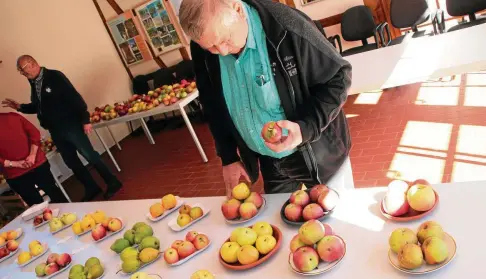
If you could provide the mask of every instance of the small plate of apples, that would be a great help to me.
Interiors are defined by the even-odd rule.
[[[454,238],[445,232],[439,223],[432,221],[428,221],[421,224],[418,229],[417,233],[410,229],[406,228],[400,228],[393,231],[389,238],[389,247],[388,258],[391,265],[398,270],[410,274],[424,274],[433,272],[442,268],[451,262],[454,258],[456,254],[457,246]]]
[[[72,263],[72,259],[70,254],[65,253],[61,254],[52,253],[48,257],[45,263],[42,263],[36,266],[35,271],[37,278],[49,279],[69,269]]]
[[[23,234],[23,230],[22,228],[18,228],[14,230],[11,230],[0,233],[0,248],[7,245],[8,241],[12,240],[16,240],[20,238]]]
[[[15,240],[10,240],[6,243],[5,247],[0,248],[0,262],[2,262],[10,258],[16,254],[19,250],[19,243]]]
[[[185,201],[178,196],[170,194],[163,197],[160,202],[158,202],[152,205],[149,210],[149,213],[146,215],[149,220],[153,222],[156,222],[161,220],[184,205]]]
[[[407,182],[399,180],[393,180],[388,186],[388,190],[380,205],[380,210],[383,216],[388,219],[399,222],[405,222],[419,219],[429,214],[436,208],[439,203],[439,196],[429,183],[424,180],[418,180],[412,183],[411,187]]]
[[[34,223],[34,228],[38,228],[44,225],[49,223],[50,220],[54,217],[58,217],[59,215],[60,210],[58,209],[52,209],[46,208],[42,213],[42,214],[35,217],[34,218],[33,225]]]
[[[199,232],[191,231],[186,234],[185,240],[177,240],[172,243],[171,247],[165,250],[164,255],[164,259],[169,266],[177,266],[182,264],[186,262],[197,255],[201,253],[205,250],[210,246],[211,242],[208,237],[204,234]]]
[[[54,217],[49,221],[50,233],[55,234],[67,228],[72,226],[77,220],[77,215],[74,213],[65,213],[58,217]]]
[[[282,241],[282,233],[277,227],[266,222],[260,221],[249,227],[240,227],[233,230],[229,239],[227,239],[220,249],[219,254],[219,262],[225,267],[232,270],[245,270],[250,269],[263,263],[270,259],[278,250],[280,248]]]
[[[29,251],[26,251],[20,254],[19,255],[16,261],[20,268],[27,266],[29,264],[34,261],[38,258],[42,256],[49,251],[49,248],[47,243],[43,243],[43,244],[36,240],[33,240],[29,245]]]
[[[122,219],[123,218],[117,217],[119,218],[111,218],[106,227],[102,224],[101,223],[96,225],[91,231],[91,235],[94,241],[96,242],[100,242],[110,237],[111,236],[120,232],[124,229],[125,225],[125,224]]]
[[[283,221],[287,224],[299,226],[310,220],[318,220],[322,221],[331,214],[339,202],[339,194],[334,190],[329,188],[325,185],[317,185],[309,189],[298,190],[291,194],[290,199],[282,206],[280,214]]]
[[[299,229],[299,233],[293,237],[290,243],[289,265],[294,272],[299,274],[308,276],[321,274],[329,271],[338,265],[343,259],[346,254],[346,243],[340,236],[336,235],[330,225],[321,223],[319,220],[311,220],[303,224]]]
[[[256,192],[251,192],[250,189],[246,183],[242,182],[233,188],[232,193],[232,198],[224,202],[221,207],[221,210],[226,222],[229,224],[239,224],[247,222],[253,219],[260,214],[261,211],[265,208],[266,204],[266,199]]]
[[[189,227],[203,218],[209,214],[210,210],[209,208],[206,208],[202,205],[198,203],[194,205],[190,208],[189,214],[185,212],[179,214],[177,218],[174,218],[169,221],[168,224],[171,229],[177,232],[182,231]],[[181,209],[183,208],[185,207],[181,207]]]
[[[45,209],[49,206],[49,202],[48,201],[44,201],[44,202],[32,206],[20,215],[24,221],[27,221],[33,219],[33,218],[42,214],[43,214],[44,209]]]

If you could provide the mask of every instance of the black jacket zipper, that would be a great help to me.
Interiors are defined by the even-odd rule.
[[[291,94],[291,99],[294,112],[296,112],[297,114],[296,108],[295,93],[290,77],[287,72],[279,54],[279,48],[281,44],[285,38],[287,34],[287,30],[285,30],[285,33],[276,48],[272,41],[267,38],[267,40],[271,45],[274,49],[276,53],[276,55],[284,73],[285,78],[287,83],[287,86]],[[310,158],[312,166],[314,169],[316,174],[316,178],[318,182],[322,184],[321,180],[320,179],[318,171],[316,158],[311,146],[310,143],[306,143],[305,148]],[[312,174],[312,172],[314,170],[310,170]],[[306,159],[305,156],[304,159]]]

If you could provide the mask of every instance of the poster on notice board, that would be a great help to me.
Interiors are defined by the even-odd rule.
[[[161,0],[152,0],[134,9],[136,12],[150,44],[156,56],[158,56],[166,52],[183,47],[178,33],[173,23],[170,18],[168,11],[164,4]]]
[[[146,43],[135,22],[133,11],[128,11],[106,22],[114,39],[121,53],[126,64],[129,66],[148,60],[152,59],[150,52]]]

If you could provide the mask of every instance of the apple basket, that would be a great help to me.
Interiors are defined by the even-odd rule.
[[[268,260],[277,252],[281,245],[282,239],[282,233],[279,228],[273,225],[271,225],[273,230],[273,236],[276,240],[276,244],[272,251],[265,255],[260,255],[260,257],[257,261],[250,264],[244,265],[237,263],[232,264],[226,263],[223,259],[219,253],[219,260],[222,265],[227,268],[233,270],[245,270],[250,269],[259,265],[267,261]],[[228,239],[227,239],[223,242],[225,243],[230,241],[229,237]]]

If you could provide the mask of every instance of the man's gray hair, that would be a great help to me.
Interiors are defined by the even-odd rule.
[[[233,3],[241,0],[183,0],[183,1],[180,7],[179,16],[180,21],[183,29],[189,37],[197,40],[200,39],[207,26],[214,18],[222,15],[221,11],[224,9],[230,8]]]

